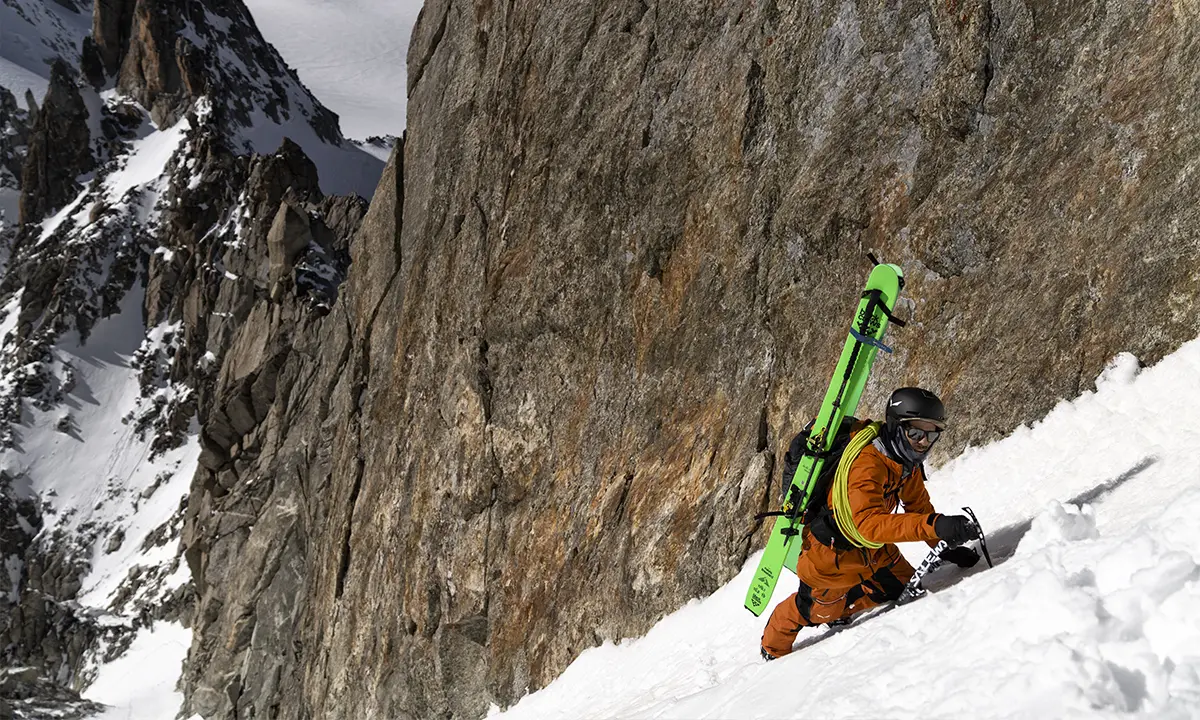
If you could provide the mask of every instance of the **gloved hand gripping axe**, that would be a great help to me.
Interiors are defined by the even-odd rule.
[[[977,538],[980,544],[980,549],[990,569],[994,566],[986,544],[986,538],[977,517],[971,508],[967,507],[963,507],[964,512],[970,517],[978,536]]]
[[[906,604],[924,595],[927,591],[921,587],[921,582],[927,574],[942,564],[942,554],[951,546],[943,539],[934,547],[917,568],[913,575],[896,600],[897,605]],[[976,531],[982,553],[990,568],[994,566],[987,548],[985,535],[982,530],[975,513],[968,507],[963,507],[964,512],[969,516]]]

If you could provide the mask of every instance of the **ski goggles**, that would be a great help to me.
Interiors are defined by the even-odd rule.
[[[904,431],[909,440],[914,441],[928,440],[929,443],[932,444],[937,441],[943,430],[925,430],[909,424],[904,425]]]

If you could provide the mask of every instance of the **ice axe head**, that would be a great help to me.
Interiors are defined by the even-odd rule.
[[[991,557],[986,544],[986,538],[977,517],[971,508],[967,507],[963,507],[964,512],[968,515],[976,531],[982,553],[988,564],[989,568],[994,567]]]

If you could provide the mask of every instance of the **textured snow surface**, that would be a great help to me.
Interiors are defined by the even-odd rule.
[[[139,316],[143,295],[137,288],[122,300],[121,313],[98,323],[87,345],[80,346],[76,334],[70,333],[57,344],[55,358],[73,369],[76,384],[69,401],[75,428],[68,434],[54,428],[60,409],[45,413],[27,406],[26,411],[32,415],[31,429],[21,428],[20,451],[5,451],[0,460],[12,474],[23,473],[42,497],[48,497],[54,512],[43,517],[46,532],[61,529],[74,536],[85,537],[84,528],[122,529],[125,538],[116,549],[108,550],[109,533],[97,536],[90,549],[91,571],[85,576],[78,601],[85,606],[106,607],[119,584],[133,565],[154,566],[170,564],[177,554],[178,542],[142,549],[147,536],[172,517],[189,487],[200,449],[195,435],[182,447],[150,460],[150,438],[139,439],[123,418],[137,407],[139,391],[137,372],[128,362],[144,338]]]
[[[406,58],[413,26],[423,3],[415,0],[247,0],[247,5],[266,40],[276,47],[287,63],[296,70],[302,81],[323,104],[339,115],[342,131],[348,137],[362,139],[371,136],[400,135],[405,127],[406,97]]]
[[[4,57],[0,56],[0,86],[9,89],[17,100],[19,106],[23,109],[27,109],[25,98],[25,94],[27,90],[31,91],[39,103],[44,96],[49,85],[48,74],[48,66],[44,76],[27,69]],[[0,5],[0,13],[4,8]]]
[[[73,331],[57,341],[52,351],[54,371],[60,375],[70,372],[74,385],[62,407],[45,412],[25,402],[25,422],[16,429],[16,447],[0,452],[0,468],[25,482],[45,500],[43,538],[59,531],[78,546],[77,555],[88,562],[77,601],[97,615],[103,625],[131,625],[137,610],[126,602],[122,612],[111,612],[110,603],[135,566],[142,568],[143,581],[132,597],[152,604],[190,579],[179,557],[179,541],[155,542],[152,536],[176,517],[182,498],[186,497],[199,452],[195,426],[184,446],[152,458],[149,437],[139,437],[123,418],[137,407],[139,395],[138,373],[129,361],[146,336],[141,325],[142,289],[134,287],[121,302],[121,312],[98,323],[84,346]],[[176,625],[159,623],[138,633],[130,650],[111,663],[101,664],[94,656],[87,664],[99,672],[84,696],[119,708],[103,718],[173,718],[182,700],[173,690],[192,632]],[[2,339],[16,315],[14,298],[0,333]],[[64,413],[70,413],[70,428],[65,431],[55,428]]]
[[[988,534],[996,568],[941,568],[930,577],[931,594],[910,605],[882,613],[835,633],[825,628],[802,630],[794,653],[769,664],[759,659],[758,646],[765,618],[754,618],[742,605],[758,556],[727,586],[663,619],[644,637],[586,650],[559,679],[494,718],[523,718],[949,718],[1200,717],[1200,472],[1196,465],[1200,439],[1200,340],[1191,342],[1152,368],[1141,370],[1132,355],[1119,355],[1097,381],[1097,391],[1061,404],[1042,421],[983,448],[971,449],[930,475],[929,493],[942,512],[972,506]],[[796,589],[796,578],[786,573],[773,598],[778,603]],[[911,561],[919,561],[928,548],[917,543],[902,548]]]
[[[48,85],[51,63],[55,57],[60,57],[74,67],[78,67],[82,37],[90,33],[92,20],[89,3],[80,3],[87,8],[87,12],[75,12],[51,0],[0,0],[0,85],[10,90],[23,108],[25,91],[31,90],[40,105]]]
[[[183,700],[182,693],[175,690],[180,667],[191,644],[192,631],[177,624],[158,623],[155,627],[140,634],[120,658],[103,667],[92,685],[83,694],[84,698],[110,706],[106,711],[91,717],[97,720],[169,720],[177,715]]]

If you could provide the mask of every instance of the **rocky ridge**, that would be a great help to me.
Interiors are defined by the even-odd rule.
[[[335,146],[343,143],[336,116],[316,101],[270,45],[263,40],[244,4],[235,0],[209,0],[199,3],[173,3],[154,0],[118,0],[96,3],[91,37],[84,42],[84,73],[90,78],[115,77],[116,88],[149,110],[155,125],[171,125],[197,97],[206,96],[218,106],[214,109],[228,130],[254,131],[260,114],[276,125],[295,119],[308,125],[319,138]],[[274,150],[247,145],[240,150]]]
[[[57,720],[81,720],[95,715],[105,709],[100,704],[83,700],[77,694],[41,677],[35,667],[16,667],[0,670],[0,717],[22,720],[40,720],[45,717]]]
[[[5,165],[20,166],[9,181],[19,186],[22,225],[4,227],[9,260],[0,288],[3,346],[0,352],[0,435],[5,473],[0,474],[0,560],[6,569],[0,594],[0,658],[41,674],[30,694],[67,711],[66,699],[38,690],[53,686],[69,692],[86,686],[98,665],[120,655],[138,630],[157,621],[190,622],[196,599],[178,548],[187,502],[187,485],[196,467],[200,419],[223,440],[212,413],[237,415],[228,385],[262,379],[252,390],[259,403],[274,400],[268,378],[293,349],[284,337],[269,358],[243,354],[231,380],[221,373],[237,334],[315,322],[331,310],[348,265],[348,241],[366,210],[362,198],[322,194],[317,166],[297,143],[285,139],[267,155],[247,153],[288,126],[324,160],[341,153],[331,171],[344,173],[347,159],[365,174],[379,162],[343,143],[333,114],[317,104],[260,36],[241,3],[143,3],[97,2],[94,35],[83,44],[81,69],[55,60],[45,101],[23,113],[8,94],[1,95]],[[61,481],[31,458],[74,457],[70,440],[53,440],[55,434],[80,443],[108,464],[108,477],[85,457],[70,470],[83,476]],[[130,388],[111,402],[127,412],[105,414],[106,382]],[[77,488],[100,499],[79,504]],[[103,435],[123,438],[108,450]],[[115,573],[109,566],[119,558],[130,558]]]

